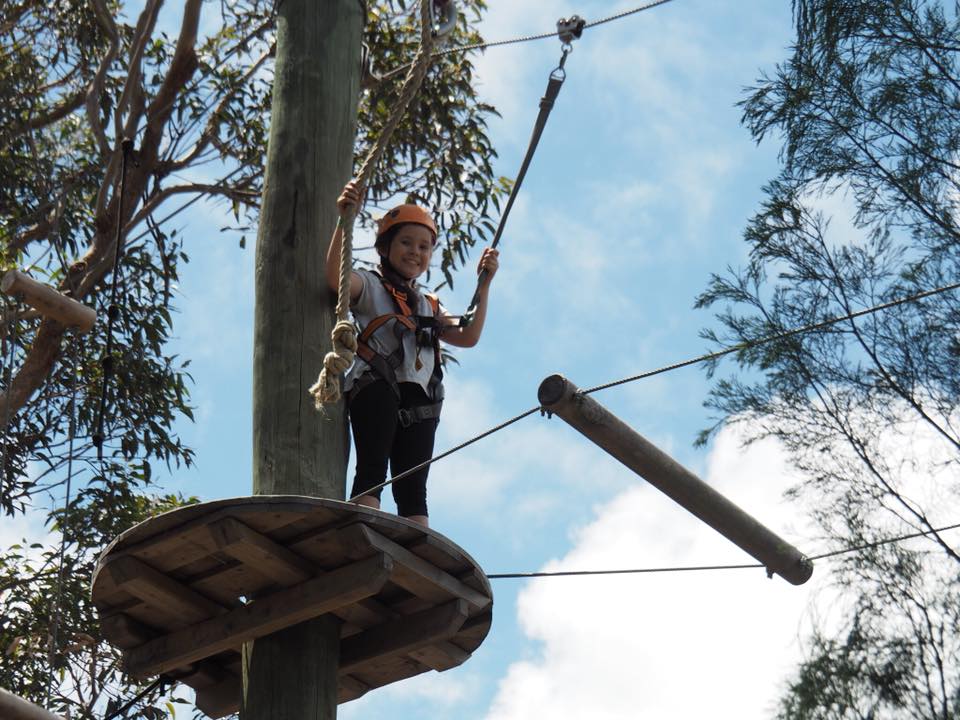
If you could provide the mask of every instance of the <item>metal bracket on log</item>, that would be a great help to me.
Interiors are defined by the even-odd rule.
[[[604,450],[738,546],[764,565],[769,574],[778,574],[792,584],[801,585],[812,576],[813,563],[797,549],[767,528],[647,440],[561,375],[552,375],[542,382],[538,391],[539,402],[545,410],[558,416]]]

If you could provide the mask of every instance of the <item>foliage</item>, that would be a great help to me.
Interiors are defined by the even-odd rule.
[[[0,505],[7,516],[47,517],[50,528],[65,530],[64,602],[51,661],[59,673],[51,686],[53,706],[81,718],[101,713],[109,696],[133,696],[136,686],[117,669],[117,655],[100,640],[97,621],[85,594],[95,556],[115,535],[151,514],[186,501],[181,498],[157,497],[152,482],[154,465],[190,466],[194,452],[176,436],[175,422],[191,415],[189,360],[170,353],[180,264],[188,261],[192,243],[171,223],[190,203],[203,198],[230,210],[243,248],[246,231],[257,224],[271,102],[275,2],[271,0],[184,0],[161,14],[162,0],[133,4],[111,0],[4,3],[0,29],[0,272],[15,267],[97,309],[101,321],[90,336],[78,336],[16,302],[6,301],[0,323],[1,426],[4,430],[0,475]],[[474,243],[492,230],[487,216],[508,183],[490,172],[494,151],[485,126],[494,109],[480,101],[472,86],[472,64],[465,52],[438,57],[421,93],[397,131],[369,190],[382,203],[400,195],[416,198],[437,209],[445,236],[441,270],[448,283]],[[0,554],[0,684],[42,703],[46,694],[51,611],[58,591],[59,546],[19,544]],[[365,35],[378,74],[365,79],[354,157],[361,158],[381,127],[403,74],[386,72],[411,60],[419,35],[417,20],[402,1],[368,2]],[[460,0],[460,18],[450,43],[467,44],[481,40],[474,28],[486,6],[484,0]],[[165,717],[156,691],[140,702],[139,713]],[[104,444],[100,456],[93,440],[102,417]],[[68,481],[72,486],[70,510],[61,514]],[[112,326],[112,349],[107,356],[107,325]],[[132,140],[130,153],[124,154],[122,139]],[[119,273],[112,271],[119,246]]]
[[[960,50],[956,13],[933,1],[795,0],[797,39],[790,58],[752,89],[743,104],[744,122],[758,141],[775,134],[783,140],[781,173],[765,188],[766,199],[744,233],[750,252],[746,267],[715,276],[697,302],[699,306],[719,305],[723,331],[704,335],[720,344],[739,343],[955,283],[960,279],[960,228],[958,224],[960,133]],[[956,499],[960,436],[960,385],[956,372],[960,351],[960,295],[946,292],[817,332],[739,351],[735,357],[745,374],[718,379],[707,403],[719,414],[718,426],[701,434],[701,443],[724,422],[742,423],[752,438],[776,436],[806,478],[791,494],[807,501],[824,536],[839,546],[870,544],[912,529],[927,531],[956,519],[939,514]],[[932,532],[921,550],[896,556],[865,552],[835,569],[832,579],[852,601],[841,640],[820,633],[780,709],[784,718],[956,717],[960,680],[953,670],[937,673],[936,658],[948,669],[960,666],[955,610],[949,611],[960,589],[960,556],[947,535]],[[851,229],[844,230],[823,208],[851,204]],[[926,627],[921,610],[932,613]]]

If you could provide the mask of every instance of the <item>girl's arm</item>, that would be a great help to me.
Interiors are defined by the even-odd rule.
[[[340,264],[343,233],[339,221],[328,248],[326,259],[326,276],[329,287],[336,293],[339,288]],[[360,193],[355,181],[350,181],[345,187],[337,201],[338,211],[343,215],[350,207],[359,205],[360,199]],[[356,272],[351,271],[350,286],[350,302],[356,301],[362,291],[362,281]]]
[[[477,344],[481,336],[487,311],[490,285],[499,265],[498,260],[499,252],[495,249],[485,248],[481,257],[478,267],[478,273],[488,271],[478,287],[479,295],[475,316],[473,322],[465,328],[458,327],[451,325],[444,328],[441,334],[441,339],[448,344],[459,347],[472,347]]]

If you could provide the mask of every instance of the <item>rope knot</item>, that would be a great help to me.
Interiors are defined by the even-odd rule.
[[[315,407],[319,410],[323,405],[333,403],[339,400],[341,395],[339,376],[350,368],[354,361],[357,348],[357,335],[355,326],[349,320],[339,320],[331,333],[331,338],[333,349],[325,355],[323,362],[323,368],[315,384],[309,388],[308,392],[314,397]]]

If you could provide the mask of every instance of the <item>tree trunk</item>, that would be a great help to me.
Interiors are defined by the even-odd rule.
[[[336,219],[335,199],[351,172],[360,74],[360,46],[363,21],[362,4],[356,0],[281,0],[277,24],[277,52],[271,128],[256,257],[256,292],[253,381],[253,490],[255,494],[295,494],[343,499],[348,445],[342,405],[318,413],[307,390],[319,373],[332,329],[334,300],[325,282],[325,253]],[[327,720],[336,716],[339,621],[322,617],[245,645],[243,658],[244,688],[241,716],[245,720]]]

